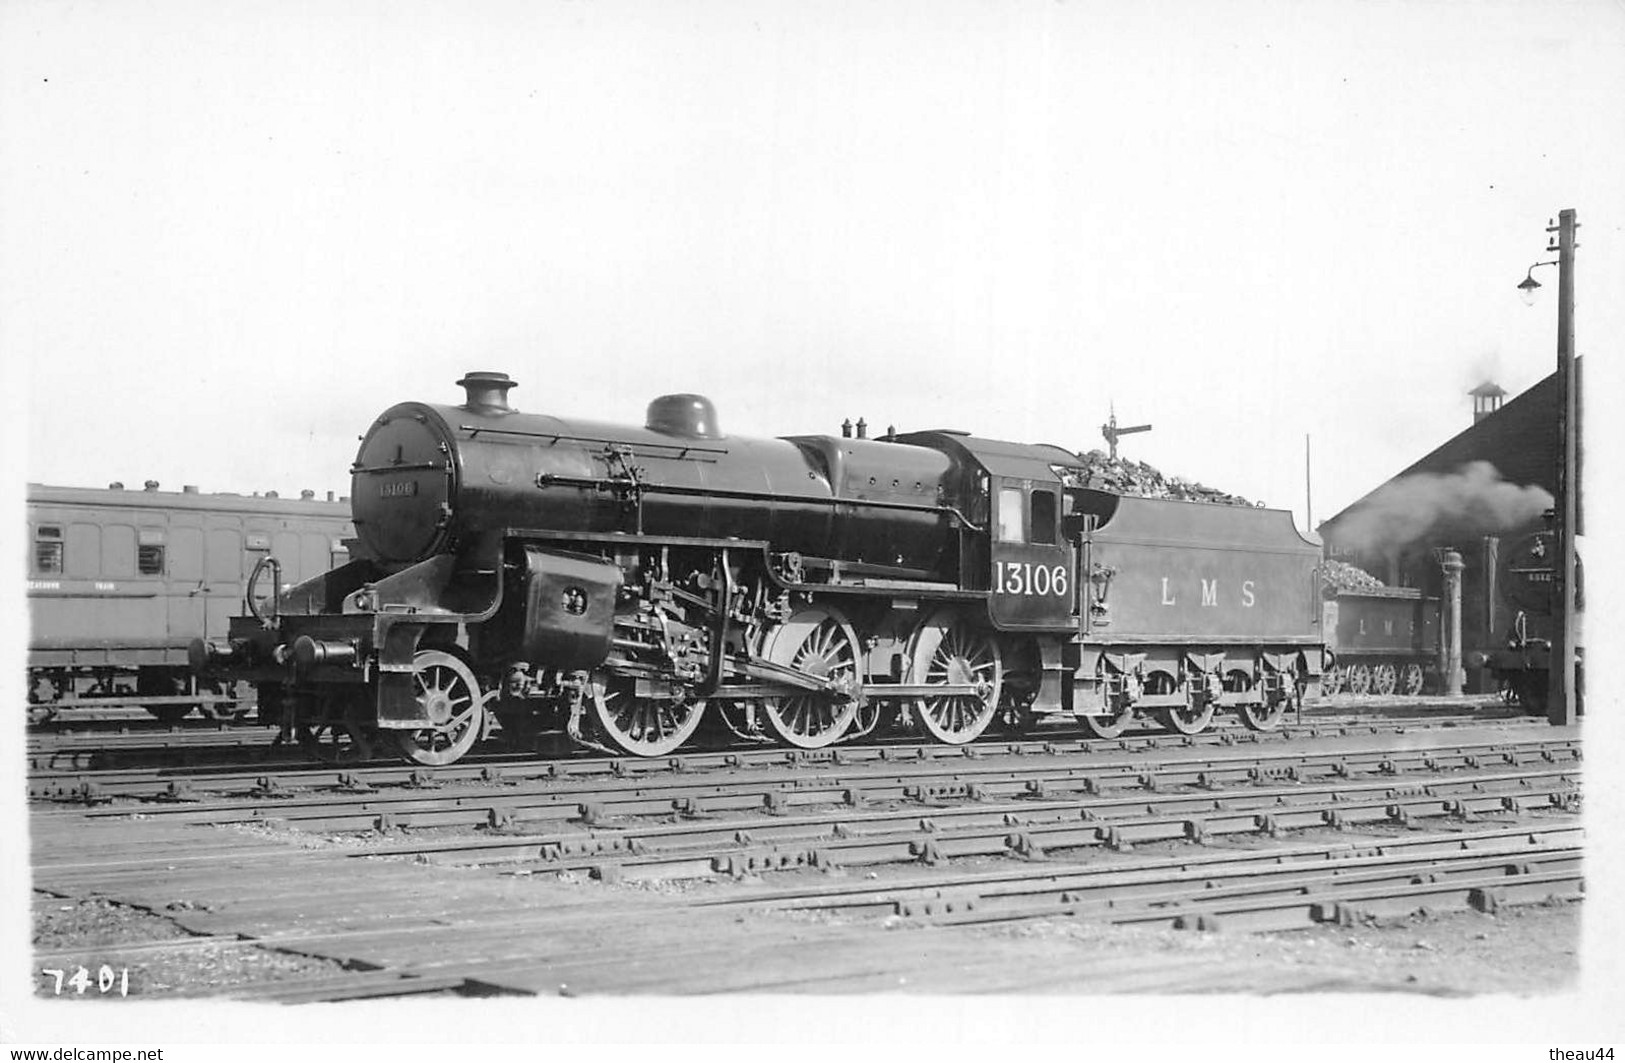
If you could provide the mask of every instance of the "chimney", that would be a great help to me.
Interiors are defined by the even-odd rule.
[[[841,430],[842,438],[852,438],[853,424],[850,418],[845,418],[841,426]]]
[[[1501,408],[1506,391],[1492,382],[1486,381],[1468,393],[1473,397],[1473,422],[1475,425]]]
[[[333,491],[330,490],[326,492],[325,499],[328,502],[332,502],[336,499]]]
[[[867,422],[861,415],[856,424],[856,438],[861,439],[867,438]]]
[[[507,401],[507,391],[518,385],[505,372],[471,371],[455,383],[466,389],[466,407],[479,407],[485,412],[513,412]]]

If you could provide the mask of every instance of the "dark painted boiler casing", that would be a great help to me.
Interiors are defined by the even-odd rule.
[[[712,418],[703,435],[673,429],[637,428],[524,413],[488,403],[449,406],[410,402],[388,408],[365,435],[352,470],[353,509],[358,538],[372,557],[385,565],[409,564],[496,530],[546,532],[550,537],[610,533],[770,542],[775,552],[794,552],[936,574],[941,571],[954,520],[944,503],[953,463],[942,453],[905,444],[819,436],[777,440],[721,436]],[[658,416],[657,399],[649,423],[663,424]]]

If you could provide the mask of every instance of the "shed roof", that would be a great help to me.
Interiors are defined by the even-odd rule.
[[[1418,473],[1451,473],[1476,460],[1492,463],[1505,481],[1520,485],[1535,485],[1556,493],[1557,429],[1561,398],[1555,372],[1488,414],[1318,526],[1324,538],[1333,538],[1339,521],[1363,506],[1385,484]],[[1575,360],[1577,383],[1582,379],[1583,357]]]

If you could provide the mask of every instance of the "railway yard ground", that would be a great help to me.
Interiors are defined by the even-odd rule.
[[[1438,998],[1569,993],[1580,984],[1583,911],[1580,729],[1554,728],[1485,699],[1398,699],[1358,705],[1338,697],[1313,706],[1280,732],[1260,736],[1231,726],[1193,739],[1147,732],[1105,742],[1068,732],[954,748],[897,741],[793,755],[784,749],[719,750],[653,760],[519,758],[496,750],[432,775],[395,765],[313,766],[232,735],[216,761],[191,749],[171,764],[144,762],[131,738],[93,768],[81,747],[30,737],[29,810],[35,996],[79,1000],[223,998],[271,1002],[717,994],[1214,994],[1399,993]]]

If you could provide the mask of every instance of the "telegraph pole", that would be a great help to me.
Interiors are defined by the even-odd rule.
[[[1559,272],[1558,301],[1557,382],[1559,395],[1557,494],[1556,510],[1560,565],[1556,577],[1558,601],[1555,608],[1557,624],[1552,643],[1549,672],[1548,719],[1552,725],[1571,726],[1577,723],[1578,710],[1574,660],[1577,555],[1575,538],[1579,530],[1579,383],[1574,360],[1574,258],[1577,221],[1575,209],[1561,210],[1557,226],[1546,229],[1555,235],[1556,248]]]

